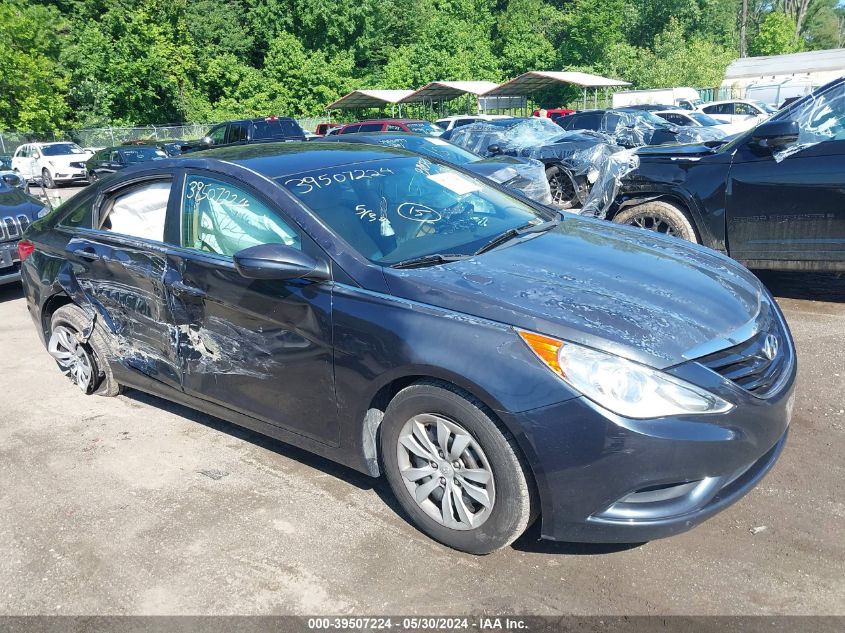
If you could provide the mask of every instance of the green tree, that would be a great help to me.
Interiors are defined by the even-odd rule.
[[[11,0],[6,0],[0,6],[0,129],[27,131],[44,134],[61,129],[67,112],[66,100],[67,83],[65,74],[59,62],[59,54],[64,38],[63,33],[64,23],[57,9]]]
[[[796,26],[794,20],[781,11],[773,11],[764,18],[756,35],[751,38],[749,44],[749,53],[753,56],[776,55],[798,52],[803,48],[801,39],[796,32]]]

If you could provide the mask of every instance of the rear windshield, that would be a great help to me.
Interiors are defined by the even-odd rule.
[[[276,120],[264,120],[255,122],[253,139],[258,139],[304,137],[304,132],[297,122],[289,119],[278,119]]]
[[[434,136],[438,136],[444,131],[437,126],[429,122],[425,121],[426,122],[409,122],[405,124],[410,131]]]
[[[434,157],[458,165],[463,165],[475,162],[482,158],[458,146],[437,137],[419,136],[402,136],[392,137],[388,134],[382,137],[373,137],[380,145],[404,149],[430,157]]]
[[[83,149],[74,143],[59,143],[40,147],[42,152],[45,156],[55,156],[75,154],[83,154],[85,153]]]
[[[163,158],[167,156],[165,152],[155,147],[137,147],[139,148],[128,149],[124,149],[120,152],[127,163],[134,163]]]

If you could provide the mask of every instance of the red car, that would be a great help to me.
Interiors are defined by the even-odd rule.
[[[348,134],[362,132],[368,133],[385,131],[406,132],[422,134],[432,136],[438,136],[444,131],[429,121],[408,119],[380,119],[378,120],[371,120],[349,123],[333,134]]]
[[[576,110],[564,108],[554,108],[550,109],[545,109],[546,117],[555,120],[559,118],[576,112]],[[540,110],[535,110],[532,114],[532,116],[536,117],[540,116]]]
[[[336,123],[319,123],[316,127],[314,133],[319,136],[324,136],[328,134],[332,130],[336,128],[342,127],[342,124]]]

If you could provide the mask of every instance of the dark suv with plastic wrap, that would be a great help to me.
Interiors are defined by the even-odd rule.
[[[15,174],[7,174],[0,178],[0,286],[20,280],[20,256],[18,248],[18,243],[24,231],[39,217],[43,215],[44,207],[38,200],[26,194],[17,186],[19,179]]]
[[[821,88],[729,142],[714,146],[699,144],[638,148],[639,166],[624,177],[610,215],[616,223],[629,224],[704,244],[757,269],[845,271],[845,76]]]

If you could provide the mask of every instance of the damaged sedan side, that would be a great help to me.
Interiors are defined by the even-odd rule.
[[[117,395],[124,386],[149,392],[301,447],[367,474],[386,478],[401,507],[420,530],[450,547],[479,555],[513,543],[540,515],[544,539],[627,543],[665,537],[690,529],[741,498],[773,467],[786,442],[796,370],[794,346],[780,308],[756,278],[727,257],[691,244],[603,221],[564,214],[442,160],[380,145],[314,142],[235,146],[139,165],[94,185],[31,226],[20,246],[26,303],[38,332],[58,366],[85,394]]]

